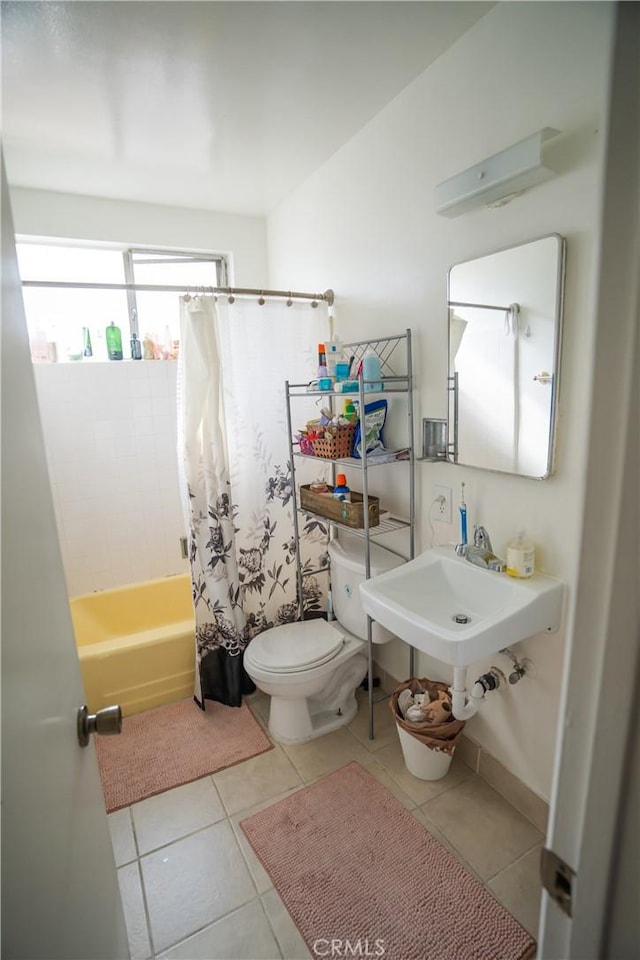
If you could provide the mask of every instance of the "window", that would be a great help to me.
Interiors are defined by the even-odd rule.
[[[112,322],[121,329],[124,358],[130,357],[129,341],[134,331],[141,341],[148,337],[157,347],[157,355],[170,356],[179,337],[178,293],[172,292],[70,288],[40,288],[22,287],[33,360],[71,361],[84,359],[85,327],[88,331],[94,360],[107,360],[105,330]],[[130,249],[21,242],[16,244],[21,280],[174,286],[193,289],[198,286],[225,286],[227,281],[225,260],[221,255],[160,250]]]

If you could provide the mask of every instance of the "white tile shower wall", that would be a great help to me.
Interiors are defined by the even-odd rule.
[[[34,367],[63,561],[70,596],[184,572],[188,564],[181,558],[179,539],[185,532],[179,491],[176,425],[176,363],[171,361],[145,362],[124,361],[117,363],[42,364]]]

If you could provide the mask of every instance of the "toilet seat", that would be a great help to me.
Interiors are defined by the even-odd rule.
[[[265,671],[281,674],[301,672],[321,665],[335,657],[344,644],[345,634],[323,619],[313,619],[272,628],[253,638],[247,649],[246,654],[255,666]]]

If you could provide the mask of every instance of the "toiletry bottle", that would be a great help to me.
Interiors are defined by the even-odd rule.
[[[318,364],[317,375],[318,379],[324,378],[328,376],[328,372],[326,362],[325,346],[323,342],[318,345]]]
[[[376,379],[381,376],[381,363],[379,357],[372,347],[368,347],[363,357],[362,372],[364,381],[375,381],[370,383],[365,382],[364,387],[365,392],[379,391],[383,389],[383,384]]]
[[[325,360],[329,376],[333,378],[337,378],[337,363],[343,360],[343,350],[341,342],[335,337],[330,341],[324,343],[325,356]],[[346,380],[346,374],[341,378]]]
[[[113,320],[110,325],[106,328],[106,341],[109,360],[123,360],[121,331],[115,324]]]
[[[335,377],[337,381],[345,381],[348,379],[350,366],[349,358],[345,356],[343,345],[338,341],[331,341],[336,345],[335,364]]]
[[[142,346],[135,332],[132,335],[130,343],[131,351],[131,359],[136,360],[142,359]]]
[[[90,331],[88,327],[83,327],[83,351],[84,357],[90,358],[93,357],[93,353],[91,340]]]
[[[526,537],[524,531],[520,530],[512,540],[507,544],[506,559],[506,571],[510,576],[518,578],[527,578],[533,575],[535,567],[535,548],[533,542]]]
[[[335,618],[333,607],[332,597],[331,590],[328,590],[327,595],[327,620],[332,622]]]
[[[155,359],[155,355],[154,344],[153,340],[150,334],[146,334],[143,341],[144,360],[151,360]]]
[[[318,389],[321,390],[333,391],[333,380],[329,375],[326,362],[325,345],[323,344],[318,344]]]
[[[171,355],[173,342],[171,334],[170,328],[167,324],[165,328],[164,340],[162,348],[162,359],[171,359]]]
[[[338,474],[336,477],[336,483],[333,489],[333,496],[336,500],[351,502],[351,492],[349,487],[347,486],[346,475],[342,474]]]
[[[37,330],[31,337],[31,357],[33,362],[46,362],[49,360],[48,343],[46,332],[42,330]]]
[[[324,345],[325,360],[328,376],[329,376],[335,379],[336,356],[335,345],[330,342],[326,342]]]
[[[355,405],[352,400],[346,399],[344,402],[342,417],[350,422],[354,422],[358,420],[358,414],[357,409]]]

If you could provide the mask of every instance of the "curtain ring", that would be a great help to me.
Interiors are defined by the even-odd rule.
[[[190,286],[187,286],[186,292],[183,297],[183,301],[188,304],[191,300],[190,290]]]
[[[233,293],[233,288],[231,288],[228,298],[228,302],[232,305],[235,301],[235,297]]]
[[[289,291],[289,296],[286,302],[286,306],[289,307],[291,307],[293,302],[292,298],[291,291]]]
[[[311,303],[311,307],[313,308],[317,308],[318,307],[318,303],[314,295],[314,298]]]
[[[258,300],[259,305],[261,305],[261,306],[265,304],[264,291],[261,291]]]

